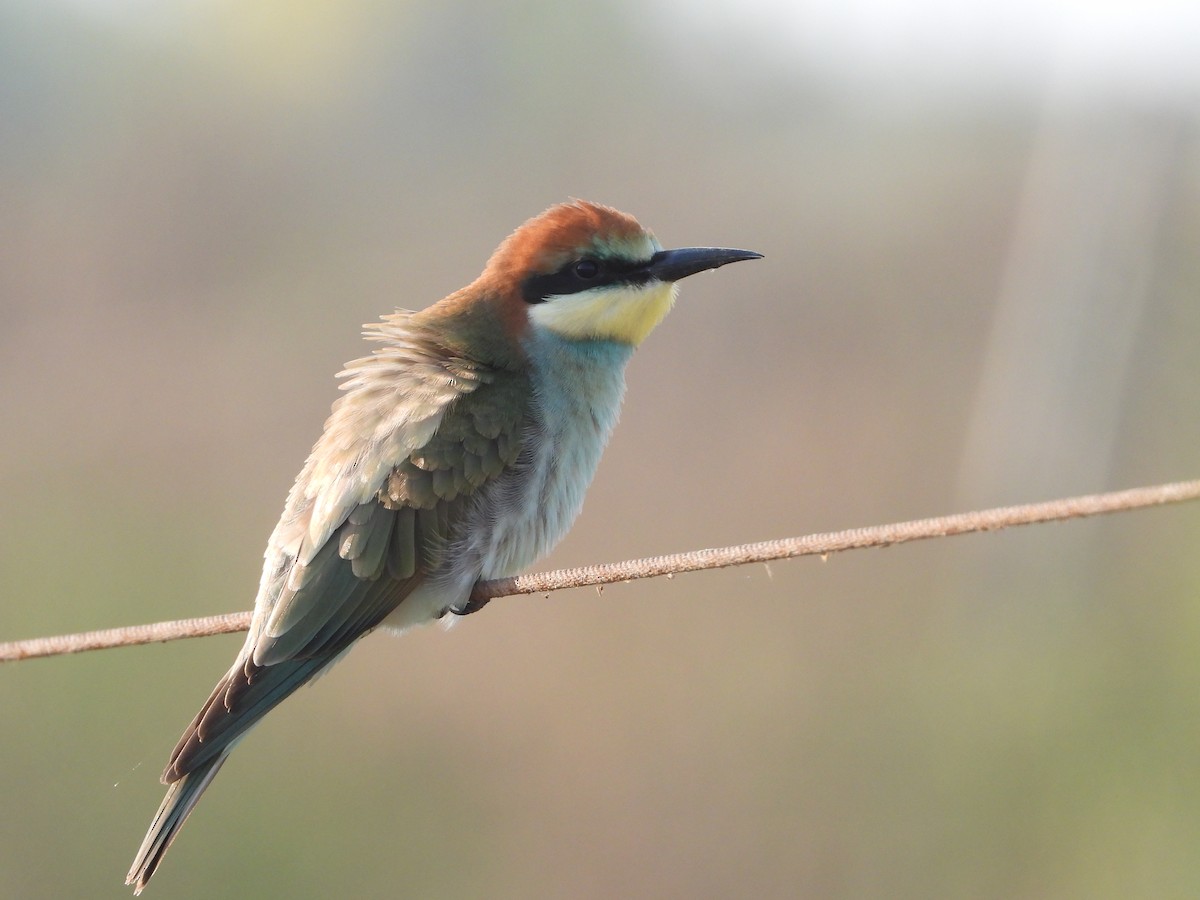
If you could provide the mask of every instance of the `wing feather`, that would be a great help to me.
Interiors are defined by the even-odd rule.
[[[526,374],[514,371],[485,369],[455,358],[427,340],[405,320],[395,320],[389,346],[346,368],[348,394],[336,404],[323,434],[297,480],[269,546],[253,622],[241,655],[217,686],[181,738],[163,775],[168,784],[215,762],[274,705],[329,666],[359,638],[377,627],[442,561],[457,524],[476,491],[515,462],[520,447],[530,393]]]
[[[402,582],[413,576],[416,570],[417,560],[416,526],[415,522],[416,512],[413,507],[404,507],[395,511],[395,522],[390,543],[390,549],[386,558],[386,567],[390,578]]]
[[[368,533],[362,544],[361,551],[356,555],[343,554],[346,558],[351,559],[354,575],[360,579],[375,580],[382,575],[386,567],[385,555],[391,539],[397,514],[380,503],[376,502],[369,505],[373,514]]]

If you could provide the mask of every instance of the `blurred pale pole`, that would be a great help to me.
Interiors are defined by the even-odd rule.
[[[1135,102],[1116,104],[1064,73],[1047,98],[1024,182],[958,476],[958,505],[1020,501],[1024,498],[1109,488],[1114,449],[1128,392],[1127,378],[1134,346],[1153,294],[1160,225],[1181,177],[1182,111]],[[1073,547],[1085,553],[1092,528],[1075,530]],[[1062,548],[1055,542],[1057,565],[1065,572]]]

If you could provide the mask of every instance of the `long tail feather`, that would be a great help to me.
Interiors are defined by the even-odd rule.
[[[154,818],[126,878],[126,884],[134,885],[136,895],[141,893],[154,873],[167,850],[190,813],[227,758],[228,751],[171,784]]]
[[[339,659],[340,655],[320,660],[291,660],[265,668],[240,659],[217,685],[209,699],[185,731],[162,777],[169,787],[126,878],[126,883],[135,885],[135,894],[140,893],[152,877],[175,836],[209,784],[235,747],[269,710]]]

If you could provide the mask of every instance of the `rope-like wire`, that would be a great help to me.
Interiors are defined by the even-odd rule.
[[[1054,521],[1060,521],[1186,501],[1200,499],[1200,480],[1194,480],[890,524],[647,558],[538,573],[478,583],[471,598],[476,605],[504,596],[558,591],[566,588],[596,585],[805,556],[829,554],[853,549],[888,546],[912,541]],[[250,626],[250,611],[11,642],[0,644],[0,662],[244,631]]]

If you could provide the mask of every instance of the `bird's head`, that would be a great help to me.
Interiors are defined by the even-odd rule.
[[[546,329],[566,338],[611,340],[636,346],[659,324],[673,304],[680,278],[740,260],[759,258],[760,254],[748,251],[706,248],[663,250],[655,236],[631,216],[606,206],[577,200],[552,207],[518,228],[493,254],[484,275],[503,287],[508,300],[523,303],[531,327]]]
[[[663,249],[655,236],[631,216],[609,207],[579,200],[554,206],[520,226],[495,250],[479,280],[426,312],[442,318],[444,325],[458,331],[450,320],[470,331],[472,349],[479,351],[484,340],[501,356],[502,345],[517,346],[530,329],[543,330],[572,341],[605,340],[636,346],[656,327],[673,305],[677,289],[676,282],[690,275],[737,261],[761,258],[761,254],[743,250],[708,248]]]

